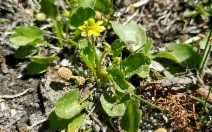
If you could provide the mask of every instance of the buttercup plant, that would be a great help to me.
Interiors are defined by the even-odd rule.
[[[74,4],[79,5],[71,7],[70,14],[64,13],[61,16],[68,18],[66,32],[66,37],[64,37],[63,24],[60,18],[58,20],[58,6],[55,5],[53,0],[41,0],[41,11],[46,14],[46,16],[51,18],[56,32],[56,37],[44,34],[42,30],[35,26],[17,29],[15,34],[11,36],[11,42],[20,46],[18,50],[26,51],[26,48],[28,52],[24,54],[22,58],[27,58],[28,56],[31,60],[30,66],[37,68],[36,63],[43,66],[39,72],[35,72],[32,74],[38,74],[44,72],[51,62],[60,59],[57,56],[59,52],[55,53],[54,55],[49,57],[39,56],[41,53],[37,53],[36,45],[41,44],[61,50],[64,45],[71,45],[80,51],[79,54],[82,60],[91,71],[95,79],[94,86],[97,90],[103,91],[100,97],[100,102],[94,99],[89,99],[89,96],[93,96],[94,90],[92,88],[88,95],[80,99],[80,90],[77,88],[63,95],[56,103],[55,107],[48,118],[51,128],[58,131],[67,130],[68,132],[81,131],[80,127],[86,119],[85,115],[89,116],[91,114],[87,114],[82,110],[85,109],[92,112],[96,112],[96,109],[102,109],[102,111],[112,118],[116,118],[120,120],[122,129],[129,132],[133,132],[138,131],[141,118],[141,111],[139,107],[140,102],[138,101],[143,99],[134,93],[134,86],[129,81],[133,75],[137,75],[140,77],[146,77],[149,72],[150,58],[140,50],[147,42],[146,36],[144,30],[137,24],[133,21],[125,25],[115,22],[110,23],[114,31],[120,39],[116,39],[111,45],[104,41],[103,47],[103,51],[97,49],[95,42],[95,37],[100,37],[102,32],[107,29],[103,26],[103,20],[96,22],[95,17],[96,16],[95,9],[106,15],[105,13],[110,13],[109,9],[111,6],[112,2],[108,0],[106,1],[94,0],[86,3],[84,0],[75,1]],[[65,70],[58,74],[67,81],[71,78],[75,79],[82,89],[86,80],[84,77],[76,76],[71,76],[70,68]],[[131,41],[136,42],[131,44],[132,50],[131,54],[124,59],[121,56],[123,48],[128,48],[124,42]],[[45,42],[43,36],[51,37],[58,39],[58,45],[54,46]],[[74,28],[74,35],[82,35],[80,36],[69,36],[68,31],[73,31]],[[33,32],[33,34],[27,34],[19,30],[25,30]],[[108,10],[99,10],[101,6],[105,6],[108,5],[106,9]],[[25,39],[26,37],[28,40],[23,43],[18,41]],[[100,108],[96,108],[97,104],[102,106]],[[105,57],[110,58],[107,62]],[[68,74],[63,72],[67,70]],[[104,61],[107,64],[103,64]],[[116,117],[121,117],[120,119]],[[20,51],[17,56],[20,54]]]

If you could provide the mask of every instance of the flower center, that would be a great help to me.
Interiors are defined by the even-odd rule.
[[[95,20],[93,18],[89,18],[88,21],[88,26],[93,27],[95,24]]]

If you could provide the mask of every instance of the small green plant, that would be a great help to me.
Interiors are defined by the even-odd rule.
[[[96,83],[95,87],[99,90],[103,91],[99,99],[100,101],[88,98],[96,91],[92,90],[87,96],[81,99],[79,88],[77,88],[65,94],[57,101],[54,109],[48,117],[52,129],[60,131],[66,130],[69,132],[79,131],[81,126],[89,114],[84,113],[83,109],[92,110],[89,112],[99,109],[110,117],[119,119],[121,123],[120,125],[123,130],[130,132],[134,132],[138,131],[141,118],[141,111],[139,105],[141,101],[148,103],[155,107],[157,107],[142,98],[134,92],[135,88],[129,81],[133,75],[137,75],[142,78],[147,77],[150,70],[149,66],[151,61],[152,54],[150,51],[152,44],[151,40],[147,40],[145,32],[140,26],[133,21],[125,25],[113,21],[109,23],[106,20],[98,19],[97,20],[95,10],[97,10],[107,17],[111,14],[112,8],[112,1],[108,0],[91,0],[89,1],[85,0],[71,1],[73,2],[66,1],[68,5],[70,5],[71,10],[60,15],[58,10],[58,6],[54,4],[54,0],[41,0],[41,12],[51,19],[55,29],[56,37],[44,34],[42,30],[35,26],[23,27],[17,28],[14,34],[10,37],[10,41],[19,47],[15,53],[15,57],[20,59],[29,58],[31,62],[28,65],[26,69],[27,73],[31,75],[38,74],[44,72],[51,62],[59,59],[58,54],[65,45],[70,45],[79,50],[79,54],[82,60],[92,72]],[[106,30],[105,25],[107,24],[112,28],[119,39],[116,39],[111,45],[104,41],[102,50],[97,48],[95,38],[99,37],[102,31]],[[55,52],[50,56],[44,56],[41,49],[46,47],[60,50]],[[50,44],[43,40],[44,36],[55,38],[59,41],[56,45]],[[124,48],[130,51],[130,55],[125,58],[122,58],[122,52]],[[62,16],[67,18],[64,25],[61,18]],[[101,105],[100,109],[95,107]],[[109,58],[107,62],[105,57]],[[71,31],[72,35],[68,36]],[[124,44],[129,42],[129,45]]]
[[[39,27],[34,26],[30,26],[28,27],[21,27],[17,28],[15,33],[10,37],[10,41],[14,44],[20,47],[15,51],[15,57],[19,59],[29,58],[32,61],[27,65],[26,69],[26,73],[30,75],[33,75],[45,72],[45,71],[51,62],[55,60],[59,60],[59,57],[55,56],[57,55],[47,56],[43,56],[41,52],[40,51],[42,47],[49,47],[52,45],[47,43],[43,40],[43,31],[38,28]],[[35,47],[39,44],[39,48]]]
[[[203,0],[199,2],[201,3],[195,6],[195,10],[186,9],[186,10],[183,15],[185,17],[190,17],[197,18],[195,17],[199,16],[204,20],[209,20],[209,16],[210,18],[212,15],[212,5],[211,0]],[[187,2],[191,2],[191,0],[189,1],[185,1]]]
[[[172,43],[166,45],[166,51],[160,52],[156,55],[151,49],[153,43],[151,39],[147,40],[146,33],[136,22],[132,21],[125,25],[112,21],[107,20],[110,16],[113,10],[111,0],[91,0],[65,1],[70,6],[70,10],[59,13],[59,7],[54,4],[54,0],[40,0],[41,12],[51,19],[54,27],[53,33],[55,36],[46,34],[36,26],[18,27],[10,38],[11,42],[19,47],[15,52],[15,57],[19,59],[29,59],[30,61],[26,68],[26,73],[30,75],[39,74],[45,72],[48,66],[54,61],[61,59],[58,57],[62,50],[67,45],[77,49],[82,62],[87,66],[81,68],[84,70],[91,70],[92,76],[86,76],[88,80],[92,80],[97,91],[102,91],[98,99],[92,97],[96,91],[93,89],[84,97],[80,98],[80,91],[83,87],[84,81],[84,77],[82,83],[78,83],[80,88],[76,88],[65,94],[56,102],[55,107],[48,117],[52,129],[56,131],[67,131],[69,132],[82,131],[81,127],[83,123],[92,112],[96,112],[99,116],[106,114],[109,116],[108,123],[113,117],[120,121],[120,128],[128,132],[134,132],[138,131],[142,113],[140,107],[140,101],[162,110],[162,109],[145,100],[135,92],[135,88],[130,82],[131,77],[135,75],[141,78],[148,77],[150,70],[150,64],[153,59],[159,62],[165,67],[169,67],[169,69],[163,72],[166,77],[172,77],[181,70],[185,71],[186,68],[198,68],[199,72],[204,68],[211,46],[207,44],[203,57],[192,45],[182,43],[178,44]],[[112,29],[118,38],[111,43],[103,42],[101,48],[97,47],[98,39],[107,28]],[[50,37],[58,40],[56,44],[50,44],[44,40],[45,37]],[[41,51],[46,48],[52,49],[51,55],[47,55]],[[130,54],[124,58],[122,56],[123,50],[127,50]],[[96,17],[96,11],[99,11],[103,17]],[[179,64],[177,68],[171,64]],[[69,79],[74,77],[67,77]]]

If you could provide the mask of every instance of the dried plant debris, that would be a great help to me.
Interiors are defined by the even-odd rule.
[[[164,98],[161,98],[157,99],[156,104],[167,111],[168,111],[169,114],[167,114],[168,119],[172,127],[172,129],[175,129],[179,131],[186,132],[191,132],[198,131],[199,129],[198,123],[197,120],[197,115],[193,107],[192,99],[185,94],[183,93],[176,95],[169,95]]]

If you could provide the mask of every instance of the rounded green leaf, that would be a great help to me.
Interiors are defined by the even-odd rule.
[[[112,58],[118,57],[121,53],[121,52],[125,46],[125,45],[124,41],[123,41],[119,39],[115,40],[111,45],[111,52],[108,54],[112,55]]]
[[[76,89],[63,95],[56,103],[55,111],[58,117],[59,116],[60,118],[67,119],[71,118],[73,117],[80,113],[82,110],[83,109],[89,106],[91,104],[88,102],[86,102],[80,105],[78,102],[78,100],[80,93],[78,89]]]
[[[58,6],[54,4],[54,0],[41,0],[40,6],[41,4],[41,10],[40,8],[41,12],[45,13],[48,17],[56,18],[58,14]]]
[[[85,23],[83,22],[86,21],[90,18],[95,18],[95,11],[91,8],[87,7],[83,8],[84,7],[79,7],[76,11],[71,17],[70,22],[71,26],[75,27],[76,28],[77,28]]]
[[[103,108],[108,115],[112,117],[123,116],[126,109],[127,102],[125,101],[122,102],[114,105],[114,103],[115,103],[117,99],[114,97],[109,96],[107,93],[105,93],[100,97],[100,101]]]
[[[105,14],[106,15],[112,13],[112,1],[110,0],[97,0],[96,2],[95,9]]]
[[[78,0],[79,7],[87,7],[94,8],[96,1],[97,0]]]
[[[143,73],[143,76],[145,72],[145,74],[149,71],[148,68],[150,64],[150,59],[142,53],[135,53],[133,54],[132,54],[122,61],[122,67],[124,71],[125,77],[128,78],[129,78],[135,74],[140,74],[141,78]]]
[[[20,46],[15,52],[14,56],[19,59],[23,59],[28,57],[36,53],[37,52],[37,48],[35,46],[29,45],[25,45],[27,46]]]
[[[192,67],[196,67],[199,63],[200,65],[200,56],[194,49],[191,45],[180,43],[181,44],[171,43],[167,45],[166,48],[169,51],[165,52],[162,52],[158,54],[158,57],[170,59],[176,62],[177,63],[178,63],[183,67],[191,66]]]
[[[47,64],[41,64],[34,62],[32,62],[28,64],[25,70],[26,70],[27,74],[30,75],[34,75],[39,74],[45,72],[48,66]]]
[[[76,89],[63,95],[56,103],[55,111],[56,113],[59,117],[64,119],[68,119],[73,117],[79,113],[80,113],[80,103],[79,105],[78,100],[80,93],[78,89]]]
[[[145,32],[136,22],[132,21],[131,22],[125,25],[115,22],[111,22],[114,32],[118,35],[120,39],[126,42],[131,43],[129,47],[129,49],[133,52],[134,52],[140,48],[145,44],[147,40]]]
[[[118,69],[111,69],[113,70],[109,70],[109,72],[111,75],[114,81],[114,82],[118,87],[117,91],[118,90],[121,92],[125,92],[123,91],[128,90],[129,86],[129,85],[125,79],[125,77],[123,73]]]
[[[53,129],[55,131],[59,131],[66,130],[68,125],[73,119],[74,118],[67,119],[63,119],[57,116],[55,112],[54,110],[53,113],[52,111],[48,117],[49,122],[51,129]]]
[[[75,117],[74,117],[72,121],[68,124],[68,132],[77,132],[81,126],[84,120],[84,116],[83,115],[79,115]]]
[[[150,69],[149,65],[142,65],[140,69],[142,69],[137,73],[136,73],[139,77],[144,78],[146,78],[149,74]]]
[[[30,57],[31,61],[33,61],[40,64],[47,64],[55,60],[59,60],[60,58],[56,56],[45,57],[41,56],[34,56]]]
[[[31,42],[32,42],[38,38],[41,38],[43,35],[43,31],[38,28],[39,27],[34,26],[31,26],[27,27],[21,27],[17,28],[15,33],[12,36],[11,34],[10,41],[14,44],[19,46],[23,46],[26,45]]]

